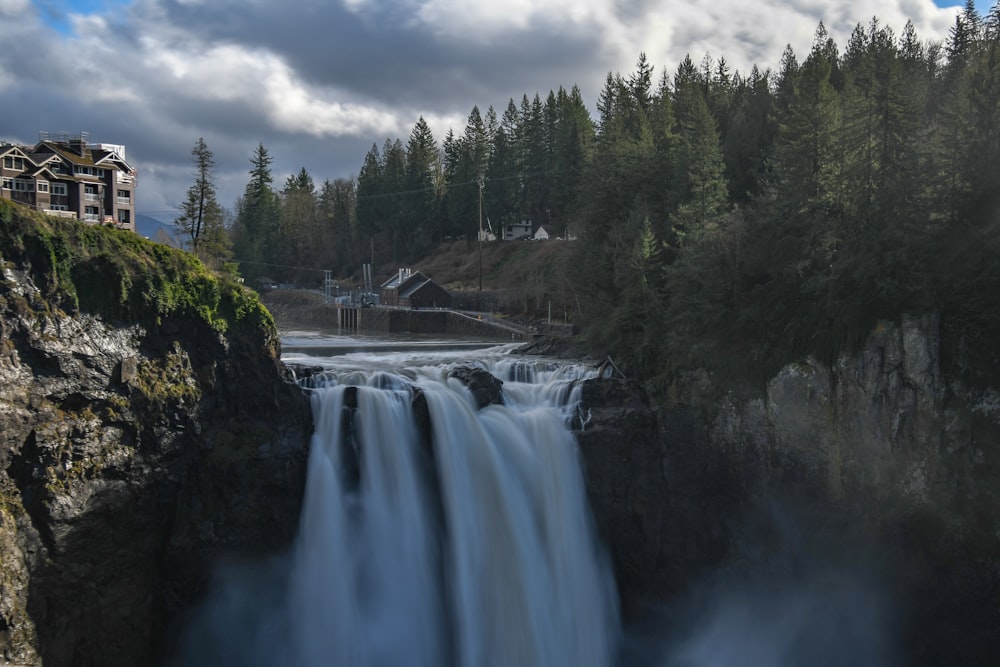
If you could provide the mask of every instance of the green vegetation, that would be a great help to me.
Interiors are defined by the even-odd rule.
[[[224,211],[217,199],[214,181],[214,156],[207,146],[203,138],[198,138],[192,150],[196,174],[195,181],[188,190],[186,198],[180,208],[181,214],[174,223],[189,241],[189,247],[199,258],[211,265],[231,255],[231,242],[225,228]]]
[[[157,412],[162,412],[166,406],[174,407],[178,405],[195,406],[201,398],[201,389],[195,381],[190,361],[179,345],[175,344],[174,348],[162,359],[145,359],[139,363],[136,375],[132,383],[135,388]]]
[[[254,292],[244,287],[233,270],[211,273],[194,255],[140,238],[134,233],[43,216],[11,202],[0,200],[0,246],[4,259],[30,267],[33,280],[49,304],[71,312],[79,310],[97,315],[109,322],[135,323],[150,327],[159,325],[165,317],[192,318],[202,320],[220,333],[261,328],[274,335],[274,322]]]

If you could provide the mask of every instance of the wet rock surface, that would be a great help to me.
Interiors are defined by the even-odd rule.
[[[842,355],[829,367],[811,358],[784,368],[759,391],[715,387],[705,372],[693,372],[673,387],[667,400],[654,407],[640,390],[621,379],[587,380],[576,426],[594,518],[613,561],[625,618],[634,621],[661,611],[708,580],[741,578],[798,581],[811,569],[829,568],[864,584],[886,616],[887,639],[907,665],[990,664],[1000,650],[1000,440],[1000,393],[990,388],[969,386],[940,372],[938,318],[930,315],[880,323],[859,352]]]
[[[311,423],[307,401],[285,375],[267,333],[226,337],[202,321],[165,318],[156,329],[110,324],[84,313],[69,314],[43,301],[29,274],[8,264],[0,286],[0,663],[16,665],[154,665],[168,637],[163,630],[178,622],[203,591],[214,563],[228,554],[264,554],[285,548],[293,537],[303,488],[306,450]]]
[[[449,372],[449,377],[454,378],[466,385],[472,394],[477,405],[480,409],[491,404],[502,404],[502,381],[484,369],[472,366],[461,366],[453,369]]]

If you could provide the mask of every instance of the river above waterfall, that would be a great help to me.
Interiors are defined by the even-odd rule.
[[[344,335],[335,330],[299,329],[289,329],[281,333],[282,357],[286,363],[313,363],[322,364],[335,357],[366,354],[372,359],[395,353],[430,353],[431,358],[436,354],[457,353],[458,358],[469,351],[482,350],[497,347],[498,342],[483,339],[407,334],[364,335],[360,334]],[[355,356],[348,363],[363,365],[365,357]],[[510,349],[509,345],[502,349]]]

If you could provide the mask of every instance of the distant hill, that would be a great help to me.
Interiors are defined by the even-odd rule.
[[[172,222],[165,222],[152,216],[141,214],[137,214],[135,219],[136,231],[139,235],[154,241],[163,241],[163,235],[159,233],[162,230],[174,242],[170,244],[176,246],[180,245],[176,240],[176,228]]]

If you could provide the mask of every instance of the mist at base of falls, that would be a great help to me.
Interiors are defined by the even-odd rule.
[[[583,366],[515,359],[499,348],[473,353],[476,363],[503,380],[504,403],[478,409],[468,389],[448,372],[471,357],[469,350],[391,352],[367,350],[309,360],[325,370],[309,380],[315,425],[299,534],[291,552],[259,562],[230,562],[217,568],[207,599],[189,618],[173,666],[410,666],[721,667],[892,665],[883,598],[859,578],[835,570],[796,579],[752,577],[704,589],[651,615],[644,626],[622,630],[610,564],[592,526],[576,444],[567,424],[577,418],[575,381],[594,373]],[[431,433],[421,432],[412,410],[417,393],[426,401]]]
[[[851,566],[820,564],[822,557],[797,572],[770,572],[759,566],[744,566],[713,574],[694,585],[688,593],[654,611],[624,635],[619,664],[623,667],[888,667],[901,666],[895,621],[899,613],[889,604],[890,596],[870,574]]]

